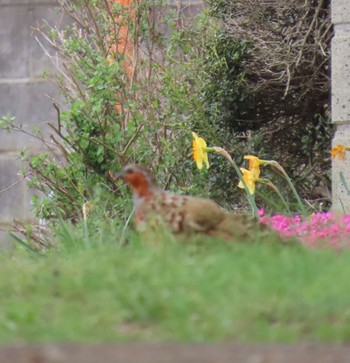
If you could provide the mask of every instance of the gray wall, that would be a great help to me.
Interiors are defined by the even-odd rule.
[[[332,0],[332,21],[334,25],[334,37],[332,40],[332,93],[331,97],[332,103],[332,120],[335,125],[335,133],[333,141],[333,147],[340,143],[350,148],[350,4],[349,0]],[[347,190],[350,186],[350,152],[346,151],[346,160],[333,160],[332,171],[332,207],[335,212],[341,212],[350,213],[350,195]],[[343,183],[340,177],[340,173],[343,173],[346,183],[346,187]]]
[[[45,18],[52,22],[55,17],[59,21],[54,9],[55,0],[0,0],[0,116],[10,114],[16,117],[16,123],[21,124],[30,132],[35,125],[42,125],[51,120],[55,119],[56,115],[47,96],[56,97],[57,93],[55,85],[41,78],[43,71],[52,68],[48,59],[35,39],[35,34],[32,27],[41,22]],[[31,219],[30,202],[30,192],[26,186],[25,180],[18,182],[21,179],[18,174],[21,164],[18,158],[19,150],[25,147],[32,150],[38,150],[41,146],[36,140],[21,133],[8,134],[5,130],[0,130],[0,244],[4,245],[9,238],[4,230],[10,226],[14,218],[24,221]],[[17,182],[16,186],[4,191],[2,191]]]
[[[54,9],[57,0],[0,0],[0,117],[6,114],[10,114],[16,117],[16,123],[23,125],[28,131],[32,131],[33,126],[42,125],[49,121],[57,121],[57,114],[51,104],[49,97],[58,97],[56,86],[42,78],[43,71],[53,71],[52,65],[35,39],[36,34],[31,28],[44,19],[50,23],[59,25],[61,20]],[[28,190],[25,180],[20,181],[19,170],[22,164],[18,158],[19,152],[24,147],[29,150],[38,151],[41,146],[36,140],[21,133],[8,134],[5,130],[0,130],[0,247],[6,245],[9,239],[6,229],[11,228],[11,224],[14,218],[24,221],[28,221],[32,218],[30,202],[32,192]],[[201,0],[170,0],[169,2],[185,8],[185,12],[189,15],[195,15],[201,7]],[[15,186],[5,191],[10,186],[17,182]]]

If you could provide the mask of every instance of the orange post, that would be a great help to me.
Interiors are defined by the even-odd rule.
[[[127,74],[130,77],[132,73],[132,46],[129,35],[129,30],[127,25],[125,25],[125,15],[122,15],[116,19],[116,22],[119,23],[119,35],[117,43],[112,45],[112,52],[118,52],[126,56],[126,61],[125,66]],[[123,11],[122,13],[128,13],[128,18],[133,15],[133,0],[110,0],[114,3],[119,3],[123,7],[125,7],[125,12]]]

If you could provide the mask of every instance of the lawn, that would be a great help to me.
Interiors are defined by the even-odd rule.
[[[192,342],[215,341],[279,342],[316,341],[341,342],[350,341],[350,251],[316,250],[299,247],[253,244],[248,245],[238,244],[231,245],[215,240],[202,242],[196,241],[180,244],[172,242],[149,246],[135,239],[126,247],[122,248],[105,243],[98,247],[89,247],[37,257],[25,252],[0,255],[0,343],[21,342],[70,341],[85,342],[138,341],[181,341]]]

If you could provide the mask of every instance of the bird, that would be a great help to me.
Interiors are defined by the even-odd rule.
[[[144,166],[131,164],[125,166],[121,172],[113,175],[117,179],[122,179],[130,188],[133,196],[134,216],[136,228],[140,233],[151,229],[166,228],[174,235],[190,236],[196,234],[205,235],[231,241],[253,241],[259,232],[269,230],[269,228],[255,219],[245,214],[235,213],[227,211],[212,200],[208,199],[185,195],[181,195],[168,191],[162,189],[156,182],[154,178]]]

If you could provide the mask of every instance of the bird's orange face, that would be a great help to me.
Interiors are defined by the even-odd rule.
[[[135,167],[126,167],[120,175],[120,176],[130,187],[133,193],[136,194],[140,197],[145,197],[152,194],[151,186],[151,182],[149,177],[145,170]]]

